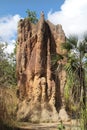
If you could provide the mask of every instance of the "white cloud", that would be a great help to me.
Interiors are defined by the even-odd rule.
[[[9,43],[11,44],[8,44],[6,50],[5,48],[5,52],[10,54],[10,53],[14,51],[15,44],[15,40],[13,40]]]
[[[15,39],[16,41],[17,27],[18,21],[19,21],[21,17],[17,14],[13,16],[10,15],[5,17],[1,17],[0,20],[0,41],[3,42],[7,42],[9,44],[7,49],[9,53],[10,52],[13,50],[14,46],[14,44],[12,44]]]
[[[61,6],[61,10],[59,11],[57,11],[53,13],[52,12],[51,10],[48,14],[48,20],[49,20],[55,24],[60,24],[62,25],[66,35],[72,34],[76,34],[80,36],[82,35],[80,34],[84,34],[87,30],[87,0],[65,0],[64,4]]]
[[[4,41],[5,42],[9,42],[13,39],[15,38],[15,34],[17,33],[17,24],[20,18],[20,16],[19,15],[9,16],[11,15],[4,17],[0,18],[0,40]]]

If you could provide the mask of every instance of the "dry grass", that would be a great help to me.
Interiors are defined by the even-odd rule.
[[[16,114],[17,104],[18,100],[16,96],[16,88],[14,88],[10,87],[12,88],[8,87],[10,88],[4,87],[0,87],[0,126],[2,126],[4,124],[10,126],[14,124],[15,116],[16,115],[15,112]]]

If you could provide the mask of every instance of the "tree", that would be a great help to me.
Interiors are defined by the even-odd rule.
[[[5,50],[7,46],[7,44],[0,43],[0,86],[5,86],[16,85],[16,77],[15,70],[16,62],[14,60],[14,55],[13,54],[9,54],[5,52]]]
[[[30,21],[35,24],[38,22],[37,16],[35,11],[30,11],[28,8],[26,12],[27,14],[27,19],[28,17]]]
[[[77,99],[80,98],[80,106],[84,112],[85,110],[86,112],[86,88],[85,77],[85,73],[87,70],[87,55],[86,57],[87,49],[87,36],[85,35],[83,40],[82,41],[78,41],[78,38],[74,36],[70,36],[68,39],[67,37],[66,44],[63,44],[63,48],[67,50],[67,56],[66,54],[67,60],[67,64],[65,66],[66,71],[70,79],[74,80],[73,81],[72,87],[76,86],[75,87],[75,89],[78,85],[78,97],[76,97]],[[85,120],[84,123],[84,130],[86,130],[87,120]],[[79,81],[78,83],[76,82]]]

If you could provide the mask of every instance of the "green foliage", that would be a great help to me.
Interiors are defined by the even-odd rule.
[[[57,53],[51,55],[51,69],[54,74],[56,71],[59,71],[61,65],[58,65],[58,61],[61,61],[63,58],[63,56],[59,54],[55,54]]]
[[[51,63],[54,64],[58,61],[64,58],[63,57],[63,56],[59,54],[55,54],[57,53],[51,55]]]
[[[81,112],[81,121],[80,119],[81,124],[81,128],[82,130],[86,130],[87,128],[87,109],[85,110],[82,109]]]
[[[17,82],[15,81],[17,80],[16,78],[15,69],[16,65],[15,58],[14,54],[9,54],[5,52],[5,50],[7,46],[7,44],[4,44],[0,43],[0,86],[5,86],[16,85]]]
[[[64,127],[62,120],[59,125],[58,123],[58,130],[65,130],[65,125]]]
[[[17,44],[19,43],[15,42],[14,52],[10,55],[13,55],[13,58],[16,54],[17,48]]]
[[[27,14],[27,19],[28,17],[30,21],[35,24],[38,22],[37,16],[35,11],[30,11],[28,8],[26,12]]]
[[[68,38],[65,44],[63,44],[63,48],[67,50],[67,63],[64,68],[65,68],[66,71],[69,76],[72,75],[72,77],[74,72],[76,79],[78,75],[79,79],[80,81],[81,79],[80,78],[83,78],[79,76],[84,75],[83,72],[85,70],[86,70],[87,61],[86,58],[86,54],[85,56],[86,52],[86,48],[87,44],[85,41],[86,40],[84,40],[80,42],[78,42],[77,38],[72,36],[73,37]]]
[[[73,49],[77,47],[78,39],[76,36],[70,36],[70,37],[66,39],[66,43],[64,44],[62,44],[62,48],[66,50],[68,51],[66,52],[69,52]]]
[[[71,103],[73,98],[74,102],[74,104],[79,104],[79,105],[78,109],[79,107],[82,108],[78,110],[82,110],[81,109],[86,112],[86,89],[87,81],[85,80],[87,76],[87,48],[87,37],[86,35],[82,41],[78,41],[78,38],[76,37],[70,36],[67,40],[65,44],[64,43],[62,47],[67,51],[67,62],[65,66],[65,70],[66,70],[68,76],[67,77],[67,82],[65,88],[66,99],[69,100],[68,98],[70,98]],[[84,129],[85,130],[86,130],[87,122],[87,118],[85,117],[83,118],[82,118],[84,122],[83,121]],[[82,115],[81,111],[79,111],[81,115]],[[70,82],[71,80],[71,84]],[[83,115],[85,115],[84,113]]]
[[[72,80],[71,79],[67,77],[68,79],[66,85],[65,84],[64,94],[66,102],[70,101],[69,100],[70,94],[70,90],[72,86]]]

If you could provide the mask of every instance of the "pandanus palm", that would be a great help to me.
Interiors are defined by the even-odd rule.
[[[69,77],[74,79],[74,86],[78,86],[76,85],[80,86],[78,87],[79,91],[78,92],[78,97],[76,98],[80,97],[80,100],[79,100],[83,110],[86,110],[86,90],[85,77],[85,73],[87,69],[87,55],[86,57],[87,49],[87,35],[85,35],[83,40],[81,41],[80,42],[76,36],[70,36],[70,37],[66,39],[66,43],[64,44],[63,45],[63,49],[64,49],[68,52],[66,53],[67,61],[67,62],[65,66],[66,71]],[[79,81],[78,84],[75,84],[77,80]],[[84,126],[84,130],[85,128],[87,126]]]

